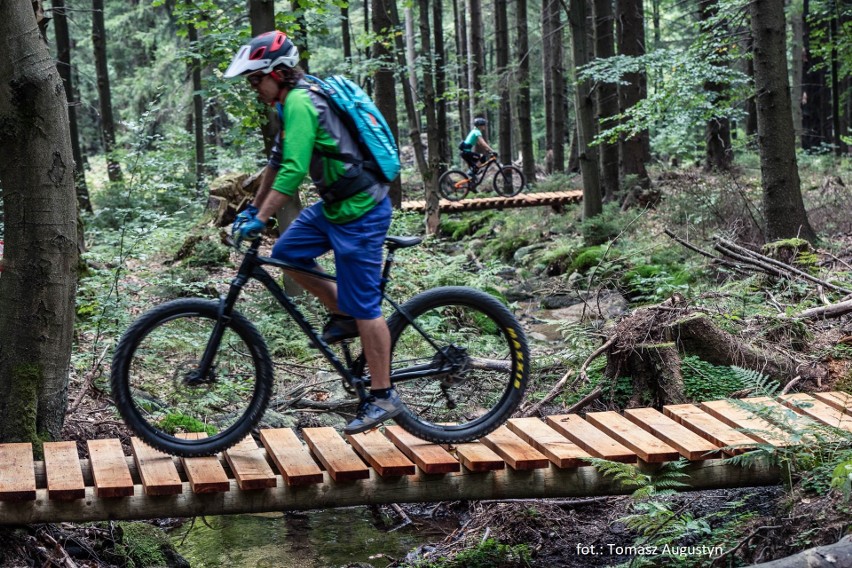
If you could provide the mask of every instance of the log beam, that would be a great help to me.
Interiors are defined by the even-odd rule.
[[[177,495],[153,497],[145,496],[142,485],[137,485],[133,496],[121,498],[100,498],[95,496],[92,487],[86,487],[86,498],[69,502],[51,501],[45,489],[38,489],[35,501],[0,504],[0,524],[32,524],[50,522],[81,522],[118,519],[130,520],[169,517],[185,517],[333,508],[351,506],[453,500],[584,497],[629,494],[633,488],[623,486],[590,466],[573,469],[551,467],[523,472],[507,469],[485,473],[473,473],[467,470],[455,474],[435,475],[419,474],[390,479],[381,479],[371,470],[371,478],[355,482],[334,483],[326,472],[323,483],[299,487],[288,487],[278,475],[276,488],[243,492],[232,479],[229,492],[210,494],[193,494],[187,482],[183,482],[183,492]],[[720,459],[688,465],[687,490],[697,490],[772,485],[781,482],[780,469],[764,464],[756,464],[748,469],[723,463]]]

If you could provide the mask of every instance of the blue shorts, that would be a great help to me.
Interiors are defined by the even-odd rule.
[[[390,200],[387,196],[383,201],[361,217],[344,224],[330,223],[323,214],[321,201],[302,211],[298,218],[283,233],[273,247],[272,257],[308,268],[315,268],[317,264],[315,259],[330,250],[334,251],[334,256],[338,287],[338,306],[341,311],[358,319],[370,320],[382,317],[380,284],[383,259],[383,244],[390,225],[392,210]]]

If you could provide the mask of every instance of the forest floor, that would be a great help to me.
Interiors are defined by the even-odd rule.
[[[739,274],[733,278],[708,259],[685,258],[685,249],[662,235],[678,211],[704,207],[695,201],[711,188],[724,196],[708,206],[707,218],[726,219],[745,243],[757,236],[743,219],[742,188],[690,172],[660,176],[656,183],[668,196],[667,217],[644,211],[627,224],[612,213],[603,223],[612,223],[618,236],[608,246],[584,247],[577,235],[575,213],[488,213],[446,218],[439,243],[430,245],[424,256],[433,267],[436,253],[462,260],[462,268],[471,285],[495,287],[512,302],[531,333],[537,365],[529,400],[540,401],[569,367],[576,376],[540,410],[545,413],[562,412],[605,382],[606,357],[589,358],[640,305],[660,304],[694,286],[688,310],[678,314],[709,313],[734,336],[756,339],[823,373],[801,377],[794,390],[852,390],[852,317],[807,321],[801,327],[782,325],[764,310],[786,315],[826,302],[826,291],[818,286]],[[749,488],[669,494],[665,488],[646,496],[500,502],[444,503],[439,507],[403,506],[414,527],[436,515],[457,528],[442,539],[411,551],[405,559],[378,558],[372,566],[418,566],[424,568],[524,566],[736,566],[783,557],[806,548],[835,542],[850,529],[852,505],[839,491],[828,488],[832,468],[842,459],[852,460],[849,439],[821,454],[792,452],[771,454],[789,473],[786,486]],[[117,437],[127,444],[130,432],[116,416],[108,393],[108,355],[118,333],[133,318],[166,294],[213,296],[222,291],[234,269],[218,258],[207,259],[200,267],[183,263],[173,245],[169,252],[126,258],[120,266],[123,301],[115,314],[81,324],[75,345],[78,355],[69,388],[69,409],[62,438],[77,441],[83,458],[87,438]],[[149,523],[113,523],[41,525],[0,529],[0,566],[46,566],[79,567],[185,565],[164,533],[186,522],[180,519],[162,519]],[[852,267],[852,236],[847,209],[833,204],[843,187],[804,178],[803,186],[822,193],[813,218],[833,229],[810,267],[847,279]],[[705,376],[686,371],[698,363],[687,359],[683,376],[687,395],[703,399],[746,393],[717,367],[700,367]],[[115,266],[108,253],[88,260],[102,288],[85,285],[78,296],[78,313],[92,313],[87,301],[106,312]],[[636,384],[609,379],[606,396],[595,398],[585,410],[617,410],[638,402]],[[666,544],[693,548],[682,556],[661,556],[651,549]],[[183,243],[184,232],[162,238]],[[740,209],[740,219],[729,220],[730,209]],[[420,219],[413,215],[408,222],[418,231]],[[315,414],[297,423],[314,425]],[[175,280],[189,283],[175,291]]]

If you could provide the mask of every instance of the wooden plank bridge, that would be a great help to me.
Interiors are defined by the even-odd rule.
[[[490,197],[465,199],[458,201],[451,201],[444,199],[439,200],[439,210],[443,212],[476,211],[491,209],[497,209],[540,206],[558,207],[568,204],[577,203],[582,200],[582,191],[570,191],[566,192],[522,193],[514,197]],[[425,201],[406,201],[401,203],[401,209],[405,211],[412,211],[425,212]]]
[[[648,470],[682,457],[692,462],[687,469],[689,490],[774,484],[780,481],[780,470],[764,464],[745,468],[724,463],[722,459],[765,443],[781,446],[792,444],[791,436],[741,405],[727,401],[668,406],[662,412],[648,408],[611,412],[514,419],[479,442],[447,447],[421,441],[394,424],[343,439],[333,428],[305,428],[301,439],[290,429],[260,430],[260,445],[251,436],[219,457],[175,458],[151,449],[137,439],[130,439],[131,456],[126,456],[118,439],[87,440],[88,459],[79,459],[75,441],[45,443],[43,461],[35,461],[29,443],[0,444],[0,524],[19,524],[212,515],[326,508],[357,505],[453,500],[566,497],[625,494],[632,491],[604,476],[586,461],[590,456],[639,465]],[[852,395],[831,392],[786,395],[774,400],[764,398],[744,399],[767,408],[794,410],[785,416],[799,428],[818,423],[852,432]]]

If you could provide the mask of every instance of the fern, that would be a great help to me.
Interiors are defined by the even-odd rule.
[[[778,382],[763,374],[759,371],[751,370],[736,366],[730,366],[735,375],[747,388],[751,388],[753,393],[760,396],[775,397],[780,389]]]

